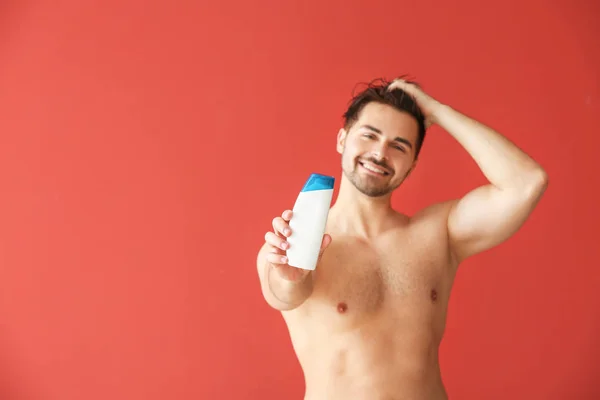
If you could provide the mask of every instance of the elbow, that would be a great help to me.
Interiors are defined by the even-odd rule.
[[[548,186],[549,182],[549,178],[547,173],[542,167],[538,167],[530,173],[528,178],[526,181],[526,188],[525,192],[527,196],[535,201],[539,200],[546,190]]]
[[[549,179],[549,177],[547,173],[543,168],[539,167],[534,175],[533,181],[533,185],[536,189],[537,191],[544,192],[546,189],[548,185]]]

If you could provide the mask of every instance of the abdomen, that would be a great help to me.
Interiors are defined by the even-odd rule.
[[[435,334],[428,329],[422,329],[406,320],[404,326],[399,326],[393,318],[386,321],[372,322],[345,332],[327,333],[325,329],[310,329],[304,333],[313,339],[297,343],[296,350],[306,378],[307,399],[385,399],[444,399],[445,395],[441,381],[437,357],[439,342]]]

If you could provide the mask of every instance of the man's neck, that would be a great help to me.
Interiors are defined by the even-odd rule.
[[[375,237],[385,231],[390,225],[391,219],[396,213],[391,206],[391,194],[378,197],[370,197],[364,194],[357,189],[342,175],[339,193],[335,203],[332,207],[330,213],[331,219],[337,229],[346,234],[359,236],[367,239]]]

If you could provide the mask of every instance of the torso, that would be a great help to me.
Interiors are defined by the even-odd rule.
[[[295,310],[283,312],[297,356],[304,372],[306,381],[306,400],[365,399],[375,400],[428,399],[447,399],[440,375],[437,356],[445,325],[447,305],[456,268],[448,251],[443,204],[409,219],[398,218],[398,222],[378,238],[369,241],[337,233],[335,221],[328,222],[328,231],[333,240],[314,273],[314,289],[311,297]]]

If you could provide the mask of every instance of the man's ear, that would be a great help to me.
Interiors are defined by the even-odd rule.
[[[345,146],[345,142],[347,135],[347,131],[343,128],[342,128],[338,131],[337,140],[337,144],[336,148],[338,153],[342,155]]]

